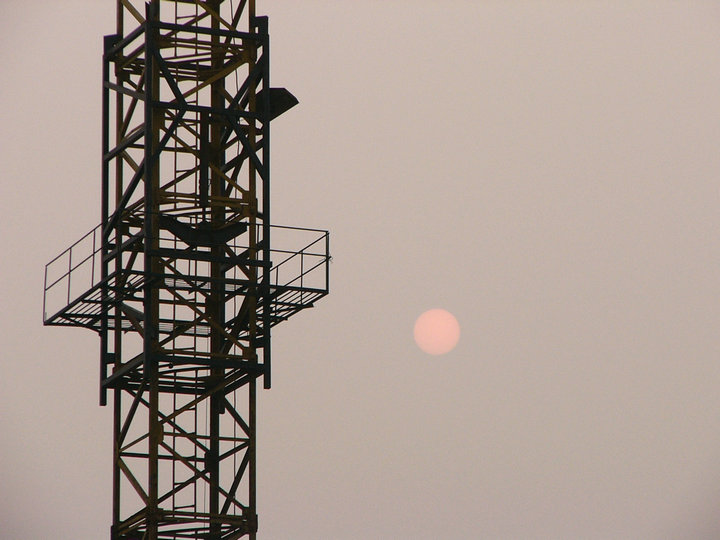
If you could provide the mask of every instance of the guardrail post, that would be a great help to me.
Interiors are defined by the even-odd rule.
[[[70,302],[71,288],[71,283],[72,261],[72,246],[69,250],[68,255],[69,259],[67,277],[68,275],[67,297],[67,304],[71,303]]]
[[[326,292],[329,292],[329,264],[330,260],[329,249],[329,234],[327,231],[324,236],[325,236],[325,286]]]
[[[44,279],[44,283],[43,304],[43,321],[47,320],[46,305],[47,287],[47,283],[48,265],[45,266]]]
[[[304,250],[300,252],[301,260],[301,265],[300,271],[301,269],[300,278],[300,300],[301,306],[303,303],[303,298],[304,286],[303,288],[304,280],[304,257],[305,253]]]
[[[96,230],[98,229],[94,229],[92,239],[93,237],[92,260],[91,267],[90,286],[92,289],[93,283],[94,285],[95,267],[96,242]]]

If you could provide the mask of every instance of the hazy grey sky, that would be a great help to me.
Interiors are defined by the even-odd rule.
[[[380,1],[258,0],[258,12],[270,14],[273,85],[289,87],[301,104],[273,124],[273,213],[278,223],[332,229],[331,296],[275,330],[272,390],[259,394],[259,492],[260,539],[442,539],[714,539],[720,537],[720,122],[720,4],[713,1]],[[2,0],[0,7],[0,171],[0,323],[0,536],[3,540],[52,539],[87,540],[106,537],[111,517],[111,409],[97,406],[97,337],[89,331],[41,327],[43,265],[99,222],[101,37],[114,29],[114,2],[93,0],[36,1]],[[441,306],[455,313],[463,329],[459,347],[444,357],[425,356],[412,342],[412,326],[419,312]]]

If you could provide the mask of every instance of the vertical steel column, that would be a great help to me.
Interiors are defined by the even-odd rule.
[[[146,512],[147,520],[146,540],[158,540],[159,513],[158,503],[159,447],[162,434],[159,419],[159,374],[157,353],[159,352],[159,277],[162,271],[157,260],[159,241],[159,132],[162,119],[162,111],[155,105],[159,99],[159,71],[155,58],[158,42],[159,0],[152,0],[146,7],[145,34],[145,139],[144,202],[145,206],[144,223],[144,333],[143,337],[144,375],[148,389],[148,499]]]
[[[248,383],[248,389],[249,407],[248,411],[249,441],[248,453],[249,461],[248,473],[249,491],[249,506],[256,515],[256,421],[257,413],[256,409],[257,389],[256,379],[252,378]],[[257,260],[257,212],[256,167],[253,160],[248,161],[249,172],[248,187],[250,204],[249,252],[252,259]],[[257,299],[258,295],[257,266],[251,266],[250,271],[252,285],[250,292],[249,305],[250,305],[248,326],[249,330],[249,342],[253,357],[252,361],[257,365]],[[248,140],[252,151],[256,153],[256,119],[250,119],[248,129]],[[251,112],[257,112],[256,93],[256,85],[251,82],[248,87],[248,107]],[[252,73],[256,66],[257,58],[257,42],[249,42],[249,72]],[[256,18],[256,9],[255,0],[248,0],[249,27],[253,28]],[[250,532],[250,540],[256,540],[256,530]]]
[[[270,71],[269,60],[270,54],[268,24],[268,18],[255,16],[253,20],[253,24],[262,42],[261,72],[263,73],[262,87],[264,91],[260,103],[256,103],[256,108],[263,120],[261,133],[263,162],[265,176],[262,189],[262,212],[263,222],[262,235],[263,241],[262,258],[265,268],[269,269],[271,265],[271,237],[270,188],[270,137],[269,120],[271,116],[270,107]],[[270,271],[264,271],[260,293],[263,305],[263,341],[262,339],[264,372],[263,380],[265,389],[269,389],[271,385],[271,308],[270,285]]]
[[[224,182],[217,170],[224,164],[224,151],[221,144],[222,131],[219,117],[215,118],[212,114],[201,116],[201,121],[207,121],[211,125],[200,128],[209,133],[209,163],[213,166],[210,175],[210,221],[213,226],[220,227],[225,223],[225,208],[217,202],[224,194]],[[210,395],[209,428],[210,432],[209,451],[207,458],[207,467],[209,474],[209,510],[211,515],[219,515],[220,507],[220,416],[224,411],[224,388]],[[211,293],[207,303],[208,316],[224,328],[225,322],[224,287],[224,271],[219,261],[222,257],[222,246],[212,246],[213,261],[211,265]],[[210,85],[210,105],[213,110],[220,110],[224,108],[224,78],[219,78]],[[211,49],[211,67],[213,71],[222,69],[224,55],[221,46],[220,35],[214,34],[210,37]],[[211,331],[210,346],[211,356],[222,354],[224,338],[216,326]],[[224,370],[221,366],[211,368],[210,386],[214,386],[224,379]],[[220,524],[211,518],[209,540],[220,540]],[[208,0],[209,7],[216,13],[220,13],[221,0]],[[220,28],[220,21],[213,17],[210,28],[217,32]]]

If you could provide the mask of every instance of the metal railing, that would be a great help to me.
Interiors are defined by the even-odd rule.
[[[318,293],[327,294],[329,287],[329,232],[324,230],[275,225],[271,227],[272,245],[270,252],[273,259],[279,259],[268,271],[270,284],[276,296],[292,291],[295,295],[292,301],[300,306],[304,305],[305,293],[310,293],[309,298],[317,297]],[[43,308],[43,321],[47,322],[69,306],[81,300],[83,296],[98,286],[101,280],[102,225],[98,225],[45,265]],[[233,249],[241,250],[242,246],[233,243]]]
[[[48,321],[48,309],[51,316],[69,305],[95,286],[100,280],[101,267],[100,262],[102,242],[102,227],[98,225],[83,236],[68,248],[46,264],[44,276],[43,320]]]
[[[305,244],[303,248],[282,249],[276,248],[271,250],[271,255],[280,254],[288,256],[275,264],[270,268],[271,286],[299,289],[301,293],[306,289],[312,289],[327,293],[329,288],[329,232],[324,230],[300,228],[283,226],[273,226],[273,242],[277,243],[275,231],[283,233],[290,232],[299,233],[305,235],[305,241],[294,244]]]

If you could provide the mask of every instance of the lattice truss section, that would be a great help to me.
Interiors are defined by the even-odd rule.
[[[325,231],[270,226],[269,193],[269,122],[297,102],[287,90],[269,87],[267,18],[255,16],[254,0],[163,1],[117,0],[117,31],[105,39],[103,82],[103,184],[102,223],[46,267],[45,324],[81,326],[97,330],[101,339],[101,403],[112,393],[114,409],[114,478],[112,539],[254,538],[257,527],[255,500],[255,417],[256,379],[262,375],[266,388],[270,383],[270,328],[328,293],[328,235]]]
[[[103,390],[114,387],[116,412],[116,475],[113,535],[119,538],[235,538],[253,534],[257,528],[254,477],[254,378],[265,371],[264,352],[269,350],[269,236],[266,152],[270,93],[267,84],[267,19],[256,19],[243,3],[209,2],[153,2],[142,12],[129,2],[121,2],[120,33],[106,38],[105,65],[106,148],[104,161],[103,274],[103,305],[101,324],[104,361],[112,373],[104,373]]]
[[[110,328],[116,322],[143,334],[141,319],[146,299],[138,292],[148,287],[146,269],[150,261],[158,301],[157,326],[162,338],[161,350],[175,359],[210,360],[215,353],[210,344],[213,337],[221,338],[223,359],[257,362],[256,347],[249,342],[262,336],[263,318],[258,319],[256,306],[269,257],[266,190],[267,174],[263,148],[266,142],[270,91],[262,92],[267,83],[267,31],[264,18],[255,20],[250,31],[238,32],[241,22],[250,27],[249,15],[240,2],[233,12],[229,2],[210,2],[157,2],[151,5],[160,11],[156,21],[146,22],[129,1],[121,4],[138,24],[132,32],[106,38],[107,106],[118,111],[113,121],[109,113],[108,135],[115,134],[105,154],[107,180],[107,212],[103,234],[113,260],[107,270],[113,281],[109,290],[120,301],[121,318],[109,321]]]
[[[270,385],[270,328],[328,294],[329,237],[327,231],[271,226],[269,191],[269,122],[298,102],[287,90],[269,87],[267,18],[255,16],[254,0],[187,0],[165,1],[117,0],[117,30],[105,39],[103,62],[103,158],[101,223],[45,266],[44,324],[87,327],[100,333],[100,404],[112,396],[114,415],[113,539],[254,538],[257,527],[255,495],[255,423],[256,379],[261,376],[267,389]]]

